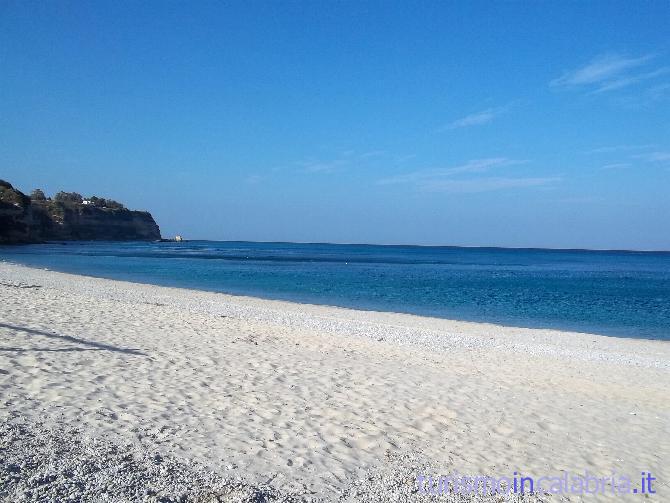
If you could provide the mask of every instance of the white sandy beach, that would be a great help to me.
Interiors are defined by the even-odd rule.
[[[658,480],[659,501],[670,500],[670,452],[670,343],[452,321],[401,314],[357,311],[90,278],[0,263],[0,420],[41,421],[78,427],[88,436],[145,446],[257,485],[266,483],[281,490],[309,492],[331,500],[370,469],[384,465],[392,455],[406,453],[438,473],[510,475],[514,471],[536,475],[588,471],[605,476],[615,471],[636,476],[642,470],[651,471]],[[407,467],[407,484],[417,476]]]

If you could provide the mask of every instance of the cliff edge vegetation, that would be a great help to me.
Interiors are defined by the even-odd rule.
[[[125,241],[136,240],[161,240],[160,229],[149,212],[129,210],[124,205],[113,200],[94,196],[86,198],[75,192],[59,192],[52,198],[46,196],[42,190],[36,188],[29,197],[4,180],[0,180],[0,244],[32,243],[48,241],[95,240]]]

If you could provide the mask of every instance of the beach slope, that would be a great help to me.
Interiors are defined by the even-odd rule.
[[[653,472],[661,491],[670,492],[670,422],[670,344],[660,341],[636,340],[548,330],[535,330],[266,300],[84,277],[0,263],[0,420],[3,424],[5,460],[23,442],[20,431],[67,431],[90,447],[97,441],[130,449],[144,459],[169,462],[213,473],[220,487],[265,487],[267,493],[333,500],[365,501],[365,490],[411,494],[417,475],[452,473],[509,476],[515,471],[536,476],[566,471],[605,476],[615,471],[637,477],[641,470]],[[4,498],[19,500],[28,488],[29,468],[10,469],[5,462]]]

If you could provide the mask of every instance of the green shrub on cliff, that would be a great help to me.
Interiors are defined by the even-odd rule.
[[[7,182],[0,180],[0,202],[10,205],[22,207],[28,206],[30,203],[30,199],[24,194],[18,190],[13,188],[13,186]]]
[[[54,200],[58,202],[79,204],[83,203],[83,197],[79,193],[73,192],[66,192],[60,191],[54,196]]]
[[[57,240],[161,240],[160,229],[149,212],[127,210],[124,205],[111,199],[100,198],[95,196],[85,199],[76,192],[58,192],[53,199],[47,198],[42,189],[35,189],[29,197],[4,180],[0,180],[0,244],[29,243]]]
[[[45,193],[40,189],[36,189],[31,192],[30,196],[31,200],[36,201],[44,201],[47,199]]]
[[[114,200],[110,199],[101,198],[96,196],[92,196],[87,200],[96,207],[114,209],[125,209],[124,205]]]

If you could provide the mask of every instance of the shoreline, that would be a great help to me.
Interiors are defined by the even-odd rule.
[[[25,252],[7,250],[0,258],[30,267],[43,268],[79,275],[283,301],[379,312],[396,312],[456,321],[491,324],[502,327],[550,330],[625,338],[670,341],[670,326],[667,319],[668,263],[662,256],[650,256],[637,252],[606,252],[583,253],[579,250],[509,249],[486,248],[481,252],[455,247],[453,252],[405,252],[373,246],[340,249],[332,245],[316,245],[219,242],[204,241],[185,247],[170,244],[107,242],[74,242],[36,246]]]
[[[381,502],[394,489],[365,482],[370,470],[396,482],[398,494],[407,494],[419,466],[436,473],[504,474],[516,469],[537,475],[565,470],[597,473],[653,471],[660,484],[670,481],[670,447],[665,440],[670,436],[670,346],[663,341],[619,338],[543,329],[525,329],[404,314],[320,306],[80,276],[0,262],[0,389],[5,406],[0,412],[2,422],[21,421],[33,426],[46,418],[55,428],[79,428],[81,438],[102,439],[191,463],[251,486],[336,501],[369,487]]]
[[[653,337],[636,337],[625,335],[606,334],[591,332],[586,329],[582,330],[573,329],[556,326],[526,326],[519,324],[490,321],[449,318],[427,314],[397,311],[382,310],[371,308],[354,307],[343,305],[320,303],[278,298],[278,297],[242,294],[212,290],[165,285],[125,279],[118,279],[93,275],[59,271],[45,267],[27,265],[7,259],[0,259],[0,264],[5,263],[10,265],[32,269],[88,278],[112,281],[129,284],[207,293],[220,295],[234,299],[238,298],[261,302],[276,302],[300,306],[312,306],[320,308],[370,313],[398,315],[437,320],[442,320],[448,323],[482,325],[490,327],[497,327],[501,329],[518,330],[547,331],[584,335],[590,337],[602,337],[620,339],[651,341],[670,344],[670,340],[661,339]]]
[[[393,335],[390,339],[401,345],[429,345],[431,350],[446,352],[455,344],[466,346],[484,346],[518,352],[524,352],[529,350],[588,360],[625,362],[632,365],[653,366],[670,369],[670,341],[605,335],[552,328],[523,327],[494,323],[442,318],[402,312],[359,309],[334,305],[309,303],[171,286],[167,286],[56,271],[51,269],[29,266],[5,260],[0,260],[0,269],[5,265],[15,269],[17,274],[29,277],[31,271],[47,273],[70,280],[89,280],[88,291],[97,286],[96,281],[121,289],[126,286],[139,288],[145,296],[176,295],[188,303],[188,297],[196,297],[208,301],[205,308],[201,303],[195,309],[216,314],[221,304],[231,307],[240,306],[256,308],[262,310],[247,316],[252,318],[263,317],[262,311],[281,312],[294,314],[306,313],[335,320],[330,329],[342,335],[354,335],[370,337],[369,333],[346,322],[357,324],[384,324]],[[640,356],[645,349],[650,353],[663,352],[665,359],[657,359]],[[435,336],[442,336],[443,348],[434,340]],[[304,320],[287,320],[294,324]],[[617,351],[632,352],[626,356]],[[573,350],[563,346],[577,346]]]

